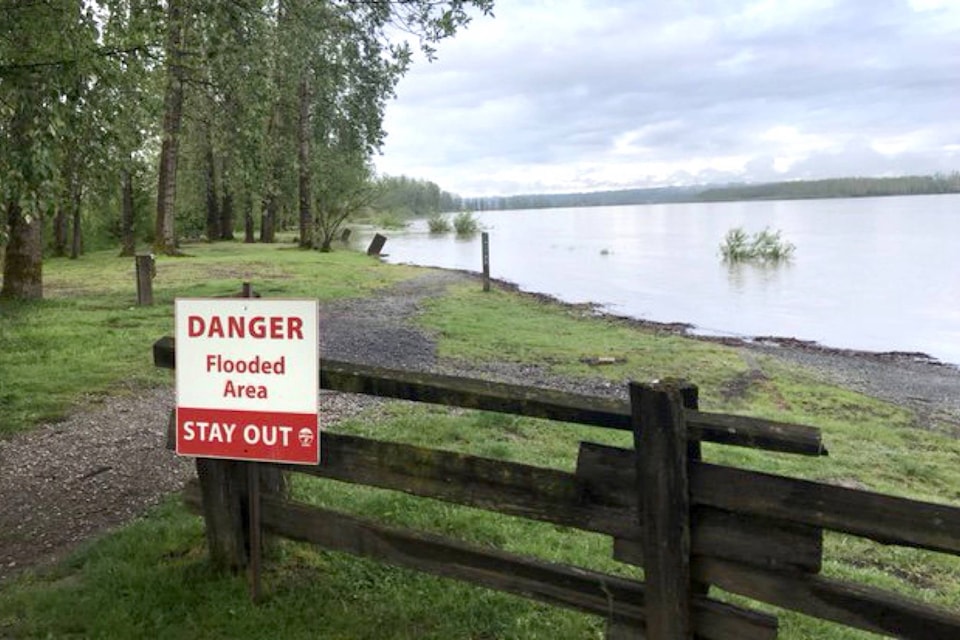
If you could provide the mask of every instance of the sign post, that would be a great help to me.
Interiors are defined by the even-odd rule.
[[[240,460],[316,465],[320,459],[320,441],[318,429],[319,327],[317,302],[313,300],[241,299],[176,299],[177,391],[176,424],[176,450],[179,455]]]

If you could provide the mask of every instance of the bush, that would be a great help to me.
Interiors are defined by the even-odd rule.
[[[377,226],[386,229],[400,229],[405,228],[408,224],[407,220],[399,213],[394,211],[389,211],[385,212],[382,212],[376,217],[375,222]]]
[[[455,216],[453,223],[457,235],[470,235],[476,233],[479,229],[479,223],[472,213],[467,211],[463,211]]]
[[[445,217],[438,214],[435,214],[428,219],[429,232],[432,234],[441,234],[450,232],[452,228],[450,221]]]
[[[782,240],[780,231],[771,231],[767,228],[750,236],[739,226],[728,231],[720,247],[720,252],[725,262],[743,262],[747,261],[767,263],[774,263],[789,260],[795,249],[794,244]]]

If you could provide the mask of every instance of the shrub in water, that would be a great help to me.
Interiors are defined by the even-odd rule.
[[[457,235],[468,235],[476,233],[479,228],[479,223],[472,213],[464,211],[455,216],[453,223]]]
[[[788,260],[792,255],[795,249],[794,244],[782,240],[780,231],[771,231],[767,228],[750,236],[740,227],[729,230],[720,246],[720,251],[724,261],[731,262],[756,261],[754,262],[772,263]]]
[[[432,234],[441,234],[450,232],[452,227],[450,222],[447,218],[437,214],[435,214],[428,219],[429,232]]]
[[[400,229],[405,228],[408,224],[407,220],[395,211],[388,211],[380,214],[376,219],[376,225],[385,229]]]

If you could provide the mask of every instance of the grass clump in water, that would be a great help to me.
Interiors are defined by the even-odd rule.
[[[475,218],[471,212],[465,211],[459,213],[454,217],[453,224],[457,235],[462,236],[475,234],[479,229],[479,221]]]
[[[432,234],[443,234],[448,233],[453,229],[449,219],[439,214],[435,214],[428,219],[429,232]]]
[[[740,226],[729,230],[720,246],[720,252],[725,262],[732,263],[747,262],[776,263],[789,260],[795,251],[795,246],[791,243],[782,239],[780,230],[772,231],[768,228],[750,235]]]

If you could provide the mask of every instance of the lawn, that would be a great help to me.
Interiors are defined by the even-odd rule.
[[[243,578],[213,573],[206,564],[202,523],[173,497],[122,530],[92,541],[51,571],[29,572],[0,588],[0,637],[156,638],[603,638],[603,620],[483,589],[288,542],[279,544],[265,571],[265,602],[251,605]],[[502,360],[541,364],[566,377],[603,375],[615,384],[667,376],[684,376],[700,385],[702,408],[803,423],[821,427],[830,457],[815,459],[706,445],[707,460],[806,478],[848,484],[919,499],[960,505],[960,443],[932,425],[919,425],[907,410],[824,383],[811,372],[762,358],[763,376],[746,376],[749,368],[735,349],[659,333],[511,292],[482,293],[478,287],[455,287],[426,303],[417,322],[438,336],[441,357],[474,364]],[[174,296],[221,295],[239,290],[239,282],[250,279],[264,295],[330,298],[364,295],[419,272],[410,267],[393,267],[354,253],[319,254],[286,248],[225,244],[189,247],[192,258],[161,258],[155,283],[156,307],[136,308],[132,261],[98,253],[80,261],[54,260],[46,265],[47,301],[0,306],[1,398],[8,417],[2,433],[22,432],[81,403],[89,393],[133,392],[141,385],[169,384],[169,373],[153,371],[149,345],[171,331]],[[476,543],[611,572],[634,571],[611,560],[610,538],[390,492],[297,476],[291,489],[297,499]],[[628,446],[627,434],[504,415],[393,402],[334,426],[335,431],[571,470],[581,439]],[[826,539],[824,574],[892,589],[955,611],[960,610],[960,558],[876,544],[832,533]],[[876,636],[777,610],[784,639],[844,639]],[[619,364],[589,368],[581,359],[616,356]]]

